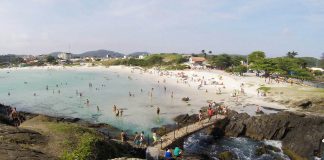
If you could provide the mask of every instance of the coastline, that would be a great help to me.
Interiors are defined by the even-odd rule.
[[[82,72],[83,71],[95,71],[102,72],[109,71],[119,73],[126,74],[139,80],[150,81],[154,82],[159,87],[165,86],[171,90],[176,87],[186,91],[191,91],[194,95],[178,95],[178,97],[184,97],[188,96],[192,101],[204,99],[207,102],[199,107],[195,107],[193,112],[197,112],[200,107],[208,105],[207,100],[224,103],[230,109],[240,112],[246,112],[251,115],[255,115],[255,110],[257,109],[257,105],[276,109],[292,111],[296,111],[296,108],[289,108],[286,106],[277,102],[271,102],[267,101],[267,97],[258,96],[257,90],[260,86],[264,85],[268,87],[286,87],[290,85],[286,83],[274,84],[269,84],[265,83],[263,78],[248,76],[243,76],[243,77],[232,75],[224,71],[218,70],[178,70],[162,71],[160,72],[155,69],[149,69],[145,71],[137,69],[140,67],[116,66],[107,67],[103,66],[66,66],[68,67],[60,66],[42,66],[40,67],[4,68],[3,71],[28,70],[61,70]],[[245,95],[240,95],[237,103],[235,98],[230,96],[234,90],[240,90],[240,86],[243,82]],[[185,83],[181,78],[176,76],[178,73],[182,73],[188,77]],[[208,85],[204,85],[198,90],[197,88],[200,83],[202,78],[204,78]],[[223,85],[216,85],[210,84],[214,81],[225,84]],[[221,90],[222,94],[217,94],[219,87]],[[169,74],[161,76],[161,72]],[[263,110],[267,113],[273,113],[266,110]],[[220,76],[222,76],[222,80],[218,80]],[[189,79],[193,77],[193,81]],[[162,83],[165,79],[166,83]],[[208,93],[205,93],[207,89]]]

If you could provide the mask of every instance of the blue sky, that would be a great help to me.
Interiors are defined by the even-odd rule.
[[[324,50],[324,0],[318,0],[184,0],[66,0],[0,0],[0,54],[14,53],[31,54],[39,54],[57,51],[68,51],[70,44],[72,53],[79,53],[90,50],[105,49],[126,53],[138,51],[159,52],[172,52],[189,53],[198,52],[203,49],[217,53],[248,54],[255,50],[264,50],[269,57],[285,55],[289,51],[297,51],[300,56],[309,56],[320,57]]]

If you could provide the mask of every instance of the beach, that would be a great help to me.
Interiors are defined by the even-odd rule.
[[[81,66],[65,67],[59,66],[47,66],[43,67],[28,67],[20,68],[2,69],[5,71],[24,70],[28,71],[33,70],[54,70],[58,71],[62,70],[67,71],[90,72],[92,71],[104,73],[106,71],[128,76],[135,80],[142,81],[150,81],[154,87],[162,89],[166,86],[166,93],[171,97],[172,92],[174,92],[174,99],[180,99],[183,97],[190,97],[188,104],[201,104],[200,106],[190,107],[190,110],[183,110],[183,108],[178,109],[174,108],[173,112],[177,114],[168,113],[174,115],[181,113],[189,112],[192,114],[197,113],[200,108],[208,105],[207,101],[210,102],[222,103],[230,109],[240,112],[245,112],[251,115],[255,115],[255,111],[257,110],[257,106],[282,110],[287,110],[294,111],[294,108],[288,108],[280,103],[266,101],[266,97],[260,95],[257,90],[260,86],[275,87],[286,87],[290,85],[282,82],[278,84],[274,82],[270,84],[266,83],[263,78],[252,76],[240,76],[232,75],[223,71],[217,70],[192,70],[170,71],[160,71],[156,69],[151,69],[145,70],[138,67],[116,66],[105,67],[103,66],[93,66],[95,67]],[[231,95],[236,91],[239,93],[238,98]],[[262,110],[266,113],[273,113],[273,111],[264,109]],[[176,93],[176,89],[181,89],[183,92]],[[240,92],[242,87],[244,90],[244,94]],[[132,91],[137,93],[140,91]]]

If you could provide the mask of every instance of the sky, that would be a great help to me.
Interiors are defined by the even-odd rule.
[[[319,58],[324,51],[324,0],[189,0],[0,0],[0,54],[43,54],[58,51],[63,51],[75,53],[80,53],[91,50],[104,49],[125,53],[144,51],[155,53],[166,52],[189,53],[197,53],[202,50],[211,51],[215,54],[225,53],[234,54],[248,54],[256,50],[264,51],[268,57],[283,56],[289,51],[296,51],[301,56],[311,56]]]

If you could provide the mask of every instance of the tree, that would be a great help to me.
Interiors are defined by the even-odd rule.
[[[243,73],[247,72],[247,67],[242,65],[238,65],[238,66],[233,67],[233,72],[239,73],[242,77],[243,75]]]
[[[217,67],[215,68],[225,69],[231,66],[232,66],[233,63],[232,60],[231,56],[230,56],[226,54],[220,54],[222,55],[214,56],[211,58],[210,63],[211,65]]]
[[[264,59],[262,59],[255,61],[251,67],[253,69],[260,71],[264,71],[266,76],[268,76],[276,70],[276,66],[275,65],[276,63],[272,60],[274,59],[266,58]]]
[[[262,51],[256,51],[252,52],[252,53],[248,55],[248,62],[251,63],[258,61],[256,60],[264,59],[266,57],[264,52]]]
[[[204,56],[206,59],[207,55],[206,53],[205,50],[202,50],[201,52]]]
[[[46,62],[50,63],[54,63],[56,61],[55,57],[54,57],[50,55],[46,57]]]
[[[318,66],[324,69],[324,53],[322,53],[322,56],[320,62],[319,60],[319,65]]]
[[[294,58],[297,54],[298,56],[298,53],[294,51],[290,52],[290,50],[287,54],[288,59],[289,58]]]
[[[212,51],[209,51],[208,54],[212,54]]]

